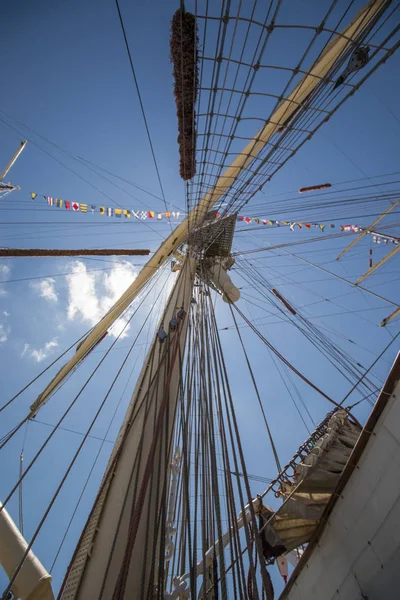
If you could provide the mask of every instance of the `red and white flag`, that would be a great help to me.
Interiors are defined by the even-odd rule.
[[[72,210],[77,211],[79,211],[80,206],[79,203],[73,202],[72,205]]]
[[[47,197],[47,202],[49,206],[53,206],[53,197]]]

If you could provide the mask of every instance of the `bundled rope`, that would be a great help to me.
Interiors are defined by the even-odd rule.
[[[178,140],[180,156],[180,175],[185,180],[190,180],[196,173],[196,137],[195,106],[198,84],[198,41],[196,19],[194,15],[180,8],[174,14],[171,25],[171,37],[170,41],[171,61],[173,63],[174,93],[177,110],[179,135]]]

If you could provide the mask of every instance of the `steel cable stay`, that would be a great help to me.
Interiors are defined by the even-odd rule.
[[[28,141],[37,147],[41,149],[44,153],[50,157],[88,185],[96,191],[118,206],[120,206],[114,199],[95,185],[81,175],[77,172],[72,169],[47,150],[31,139],[28,139]],[[18,129],[6,122],[7,121],[0,117],[0,121],[19,135],[25,138]]]
[[[232,556],[232,559],[231,564],[233,563],[235,564],[237,561],[237,557]],[[227,572],[228,571],[233,567],[231,565],[227,568]],[[191,591],[194,592],[194,590]],[[187,544],[187,539],[186,542]],[[197,498],[197,495],[196,496]]]
[[[150,402],[152,393],[148,392],[142,401],[142,405],[137,408],[136,415],[132,415],[132,419],[131,423],[128,423],[124,432],[122,429],[123,435],[118,448],[115,452],[111,464],[112,465],[117,461],[120,453],[120,449],[124,440],[129,434],[129,432],[143,405],[146,405],[146,418],[147,420],[149,402]],[[121,517],[118,523],[118,527],[110,551],[108,560],[103,578],[103,582],[99,598],[100,600],[103,596],[106,577],[109,570],[116,542],[116,536],[121,525]],[[154,348],[149,358],[150,362],[150,376],[152,384],[158,381],[159,369],[155,368],[154,364],[155,358]],[[140,441],[139,451],[132,466],[129,482],[131,485],[134,475],[134,468],[141,459],[141,455],[143,442],[143,434]],[[125,507],[127,502],[128,496],[126,493],[123,502],[123,506]],[[103,481],[106,485],[106,480]]]
[[[244,528],[245,540],[248,548],[255,541],[256,548],[259,560],[259,568],[261,572],[262,588],[268,589],[270,582],[270,578],[266,568],[262,553],[261,542],[258,532],[249,481],[247,474],[247,469],[245,463],[239,429],[235,413],[232,395],[221,343],[219,336],[215,313],[210,302],[211,316],[214,326],[214,337],[216,350],[216,354],[222,374],[221,380],[223,392],[223,396],[227,426],[227,431],[226,438],[230,440],[235,468],[235,473],[239,472],[238,466],[239,462],[243,471],[244,487],[249,509],[251,531],[245,524]],[[240,514],[244,515],[244,497],[238,475],[236,477],[237,488],[240,504],[239,502]],[[257,591],[257,584],[252,554],[248,554],[249,568],[256,589]],[[238,548],[240,543],[238,539]]]
[[[66,350],[57,357],[44,369],[15,395],[2,406],[0,408],[0,413],[7,407],[18,397],[35,382],[73,348],[77,346],[82,340],[86,338],[93,329],[93,327],[87,331],[78,339],[71,344]],[[142,286],[141,290],[141,294],[149,287],[151,288],[148,293],[149,293],[159,279],[162,272],[162,270],[158,275],[158,276],[147,282]],[[136,310],[140,307],[144,300],[144,299],[139,296],[135,304],[140,304]],[[130,309],[128,308],[122,313],[121,317],[124,317]],[[51,276],[42,276],[46,278]],[[56,276],[52,275],[51,277]]]
[[[120,9],[118,0],[115,0],[120,24],[129,61],[139,102],[146,131],[155,168],[165,209],[168,212],[167,204],[162,183],[159,169],[148,124],[141,95],[131,54],[129,45],[126,34],[124,23]],[[172,230],[172,224],[171,226],[171,232]]]
[[[315,385],[306,377],[299,371],[286,359],[279,352],[275,347],[271,344],[247,318],[237,306],[235,306],[235,309],[242,318],[256,334],[286,365],[306,383],[319,394],[331,403],[338,407],[339,407],[339,404],[319,388]]]
[[[288,251],[284,249],[281,245],[280,248],[284,253],[294,257],[313,267],[326,273],[361,291],[373,296],[387,303],[398,307],[397,303],[378,294],[365,287],[358,285],[339,275],[333,272],[326,269],[320,265],[313,263],[310,261]],[[276,249],[271,246],[267,247],[261,250]]]
[[[299,415],[308,434],[311,435],[311,432],[294,396],[296,396],[298,401],[299,401],[315,429],[316,424],[295,382],[291,372],[286,365],[280,363],[268,347],[267,349],[272,361],[279,376],[286,390],[292,401],[295,408]],[[290,389],[289,384],[293,389],[293,391]],[[251,313],[250,307],[249,312]]]
[[[61,423],[73,406],[86,386],[97,371],[110,352],[111,352],[122,334],[122,330],[111,345],[105,352],[105,354],[98,364],[97,366],[88,379],[79,393],[74,399],[70,405],[66,413],[65,412],[59,423]],[[0,451],[9,442],[25,423],[35,417],[31,408],[30,411],[24,419],[10,431],[0,439]],[[41,373],[2,407],[5,408],[13,401],[57,361],[59,359],[56,359]],[[151,284],[145,287],[150,287],[150,289],[144,297],[139,301],[138,305],[129,317],[123,329],[124,331],[143,303],[152,290]],[[64,386],[66,382],[73,374],[77,367],[81,364],[79,363],[75,368],[61,384],[58,389]],[[126,316],[129,312],[129,307],[122,313],[121,317]],[[57,426],[50,435],[45,444],[49,441],[57,428]],[[67,350],[59,358],[69,352]],[[155,282],[160,276],[160,274],[155,278]],[[92,331],[93,327],[89,332]],[[28,468],[30,469],[31,464]],[[82,338],[85,339],[86,336]],[[6,503],[5,501],[3,507]],[[2,508],[0,508],[1,513]]]
[[[75,404],[78,399],[86,387],[107,357],[119,339],[122,334],[128,326],[144,301],[153,289],[149,285],[150,289],[147,293],[141,300],[138,307],[131,314],[121,331],[106,352],[87,379],[83,386],[68,407],[49,436],[48,437],[31,462],[18,482],[11,491],[0,508],[0,512],[1,512],[13,494],[18,485],[25,477],[57,430],[58,426],[62,423]],[[31,412],[10,432],[2,438],[1,449],[6,445],[22,426],[32,418]]]
[[[286,315],[286,320],[296,327],[313,345],[325,355],[334,367],[338,369],[341,374],[348,380],[348,375],[358,377],[361,365],[356,361],[347,353],[345,353],[330,340],[326,335],[321,332],[302,315],[296,307],[296,319],[290,315]],[[274,296],[270,297],[266,295],[263,288],[257,288],[257,284],[253,284],[255,288],[267,301],[272,303],[279,312],[284,315],[282,308],[275,303]],[[264,277],[260,275],[263,281],[263,286],[267,288],[271,293],[272,287]],[[252,281],[252,274],[251,269],[247,266],[247,272],[248,282]],[[305,327],[302,327],[297,321],[297,316]],[[340,365],[349,374],[347,375],[340,369]],[[366,382],[369,385],[373,385],[372,382]]]
[[[55,273],[37,276],[26,277],[22,278],[11,279],[0,281],[0,285],[11,283],[18,283],[22,282],[40,280],[52,278],[57,277],[68,277],[76,275],[77,273],[73,271],[68,271],[70,272]],[[103,272],[126,267],[123,265],[119,267],[116,262],[114,267],[109,267],[94,269],[87,269],[86,272],[88,273],[99,272]],[[143,266],[139,264],[129,263],[129,265],[134,266]],[[86,256],[82,258],[87,258]]]
[[[326,347],[330,348],[333,354],[331,355],[334,357],[336,353],[342,354],[343,352],[341,349],[332,344],[331,340],[330,340],[311,323],[310,323],[308,319],[303,316],[296,306],[296,312],[300,319],[309,330],[311,334],[319,338],[320,342]],[[355,370],[356,374],[360,365],[352,359],[350,355],[346,353],[344,362],[342,359],[342,365],[347,369],[347,362],[353,363]],[[309,337],[305,331],[295,322],[293,318],[288,315],[288,319],[307,337]],[[269,285],[267,280],[261,275],[265,285],[271,290],[271,286]],[[248,269],[248,274],[251,275],[250,269]],[[309,338],[312,343],[313,343],[313,340]]]
[[[106,431],[102,438],[93,438],[99,440],[102,442],[97,452],[78,499],[76,503],[72,514],[69,521],[50,568],[50,573],[52,572],[56,563],[78,509],[83,496],[88,485],[92,474],[104,445],[107,442],[114,444],[116,440],[108,440],[107,437],[115,418],[135,368],[142,353],[139,353],[136,358],[118,402],[114,410]],[[150,310],[139,332],[138,337],[143,330],[147,320],[153,312]],[[128,346],[129,351],[122,365],[123,367],[132,349],[133,348]],[[73,432],[82,435],[86,435],[80,432]],[[149,340],[147,340],[146,346],[149,346]],[[133,344],[137,347],[141,344]],[[41,423],[36,418],[35,421]],[[61,426],[59,429],[63,429]]]
[[[147,320],[150,316],[155,304],[153,304],[143,324],[131,345],[110,386],[87,430],[64,475],[43,515],[23,556],[10,580],[9,584],[2,594],[5,599],[12,586],[28,554],[44,523],[70,472],[77,459],[113,388],[124,367]],[[74,404],[107,356],[108,351],[88,378],[79,392],[62,416],[54,428],[52,432],[47,438],[30,463],[27,468],[6,498],[0,509],[1,512],[15,491],[21,485],[22,481],[35,463],[41,453],[57,430],[59,426],[71,409]],[[125,330],[129,325],[136,311],[129,318],[111,346],[115,345]],[[152,289],[152,287],[144,297],[141,303],[142,304]],[[167,281],[165,281],[164,286],[166,285]]]
[[[352,370],[341,357],[340,355],[337,358],[336,353],[338,352],[340,353],[340,350],[333,347],[330,356],[324,346],[320,347],[319,343],[316,343],[313,337],[309,335],[303,330],[294,322],[289,321],[298,328],[301,333],[306,336],[310,343],[314,345],[316,349],[322,352],[322,353],[339,373],[346,379],[350,382],[353,378],[353,381],[358,375],[359,371],[354,364]],[[323,344],[325,340],[323,338],[322,343]],[[369,386],[374,384],[368,383]],[[354,363],[349,359],[350,363]],[[347,371],[348,375],[347,374],[343,371]],[[375,385],[373,387],[377,389]],[[260,327],[260,324],[257,325]],[[254,320],[253,323],[254,326]]]
[[[379,202],[384,202],[394,200],[400,195],[399,189],[396,189],[379,192],[372,191],[368,193],[354,194],[346,194],[346,190],[340,190],[330,193],[328,199],[322,196],[306,198],[300,200],[298,197],[281,200],[277,202],[266,202],[262,204],[253,204],[251,206],[254,216],[259,217],[265,216],[258,211],[265,210],[268,215],[282,214],[282,203],[284,203],[284,210],[285,214],[296,211],[306,211],[316,209],[322,209],[324,212],[324,218],[329,219],[329,217],[325,217],[325,209],[330,207],[339,208],[349,205],[350,207],[359,204],[366,209],[370,203],[374,205]],[[393,185],[398,183],[398,181],[385,184],[383,185]],[[376,189],[377,184],[370,186]],[[314,217],[307,217],[312,221]],[[303,216],[300,220],[306,220]],[[319,218],[316,215],[315,219]]]
[[[372,175],[368,177],[364,177],[355,179],[340,181],[335,181],[331,184],[334,189],[328,192],[324,191],[313,192],[313,195],[321,196],[340,193],[340,189],[336,190],[334,187],[352,183],[364,182],[368,180],[378,179],[386,177],[391,177],[395,175],[399,175],[400,172],[395,171],[388,173]],[[284,196],[290,194],[297,194],[294,198],[289,199],[297,199],[298,189],[284,192],[280,192],[271,194],[268,194],[268,198],[269,198],[273,201],[279,198],[282,200],[281,196]],[[265,191],[260,192],[265,196],[267,195]],[[357,185],[354,189],[355,190],[359,189]],[[385,183],[381,183],[378,185],[386,185]],[[360,190],[364,188],[364,186],[360,186]],[[374,184],[369,184],[373,187],[374,187]],[[268,204],[268,200],[264,201]]]
[[[31,132],[38,137],[55,148],[61,153],[79,163],[85,165],[93,172],[97,173],[95,169],[103,172],[151,196],[159,200],[163,200],[163,198],[144,188],[135,183],[115,174],[104,168],[82,157],[77,156],[61,147],[61,146],[22,122],[16,119],[11,115],[2,109],[0,111],[2,113],[19,125]],[[147,204],[140,200],[136,196],[130,195],[134,200],[138,201],[146,207],[148,208]],[[112,184],[116,187],[115,184],[103,176],[101,177]],[[181,208],[170,203],[173,206],[179,210],[181,210]],[[119,187],[124,193],[128,193],[123,188]]]
[[[374,310],[378,310],[375,308],[370,309],[363,309],[355,311],[349,311],[345,310],[340,312],[327,314],[318,316],[314,316],[309,317],[309,320],[335,316],[349,314],[349,312],[354,314],[363,318],[359,313],[362,312]],[[282,324],[282,319],[275,321],[266,321],[263,319],[268,319],[268,317],[260,317],[255,320],[255,323],[259,324],[268,325]],[[232,327],[225,327],[220,330],[226,331],[234,328]],[[374,323],[366,319],[364,320],[370,324],[377,325]],[[243,328],[248,326],[246,325],[239,325],[239,329]],[[272,316],[277,316],[275,315],[269,315]],[[256,307],[260,308],[259,306]]]
[[[340,404],[344,404],[344,403],[348,398],[355,390],[357,386],[364,380],[367,375],[371,370],[377,363],[383,355],[400,335],[399,331],[390,341],[381,352],[379,355],[364,372],[360,377],[358,381],[352,386],[351,390],[347,393],[343,399]],[[360,402],[357,402],[349,407],[349,410],[355,406]],[[379,391],[380,388],[376,388],[373,393],[376,391]]]
[[[244,353],[246,361],[253,384],[257,397],[267,431],[278,472],[282,471],[281,466],[274,441],[272,436],[260,395],[255,379],[254,375],[245,347],[243,343],[242,337],[238,328],[236,319],[231,305],[229,305],[231,315],[235,325],[236,331],[240,341],[240,343]]]
[[[29,141],[41,150],[47,155],[52,158],[66,169],[72,173],[81,180],[103,196],[110,200],[113,204],[121,208],[123,206],[120,204],[110,196],[76,171],[72,169],[62,161],[55,156],[38,143],[31,139]],[[0,117],[0,121],[8,127],[13,130],[20,135],[22,135],[16,128],[8,123]],[[147,222],[142,222],[146,227],[157,234],[158,236],[162,237],[160,233],[153,229]],[[128,192],[124,191],[136,201],[138,201],[137,198]]]
[[[203,561],[205,555],[204,553],[207,548],[212,544],[212,539],[209,538],[205,540],[205,545],[203,542]],[[207,413],[208,415],[211,409],[212,410],[211,406],[207,411],[207,404],[205,407],[206,410],[203,413],[206,420],[203,425],[205,425],[209,422],[212,417],[210,416],[207,420]],[[203,435],[207,436],[212,434],[212,429],[206,428],[208,429],[203,430]],[[204,300],[204,296],[203,296],[201,304],[202,304],[202,309],[205,313],[206,309],[206,308]],[[225,572],[221,564],[221,578],[225,579]],[[202,340],[203,338],[203,343],[210,338],[207,335],[203,335]],[[204,460],[203,463],[203,471],[208,472],[204,470],[207,469],[207,464]],[[208,352],[207,353],[203,352],[201,354],[203,358],[202,360],[204,364],[204,357],[210,353]],[[215,474],[215,470],[213,467],[214,477],[214,482],[213,487],[215,488],[215,478],[216,472]],[[203,579],[203,582],[202,587],[207,586],[207,585]],[[216,393],[216,392],[218,388],[218,384],[216,384],[216,389],[214,393]],[[217,377],[217,373],[215,373],[214,378]],[[203,445],[204,451],[207,447]],[[211,356],[215,356],[212,352]],[[228,515],[229,513],[229,505],[228,507]],[[215,576],[213,573],[212,577],[214,578]],[[215,362],[215,358],[214,357],[213,362]],[[215,436],[215,432],[213,435]],[[227,482],[227,480],[224,481]],[[214,367],[215,369],[215,364]],[[226,482],[225,485],[227,484]]]

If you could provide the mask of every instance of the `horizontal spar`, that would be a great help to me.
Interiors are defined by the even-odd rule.
[[[0,248],[0,257],[35,257],[39,256],[44,257],[59,256],[89,256],[93,255],[110,256],[118,255],[137,256],[147,256],[150,254],[150,250],[146,249],[69,249],[65,250],[57,249],[31,249],[9,248]]]

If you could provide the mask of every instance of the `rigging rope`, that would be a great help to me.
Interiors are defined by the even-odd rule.
[[[269,425],[267,421],[264,409],[254,375],[240,332],[237,323],[231,304],[229,304],[231,315],[235,325],[236,331],[240,341],[243,351],[253,384],[257,397],[264,421],[268,434],[271,446],[274,456],[278,472],[281,472],[282,468],[279,459],[276,448],[270,429]]]
[[[22,567],[29,552],[41,529],[65,482],[83,447],[115,384],[140,334],[138,334],[113,380],[107,392],[93,418],[80,444],[68,466],[33,535],[6,588],[3,593],[4,599],[11,589],[18,574]],[[58,426],[69,412],[74,404],[107,356],[108,352],[95,368],[61,418],[52,432],[33,458],[25,472],[6,498],[0,510],[1,512],[16,489],[30,470],[45,447],[56,431]],[[152,289],[151,287],[140,304],[127,321],[110,348],[112,348],[129,325],[133,317]]]
[[[242,318],[248,325],[258,336],[278,357],[285,364],[306,383],[323,397],[331,403],[337,407],[341,406],[339,404],[319,388],[315,385],[306,377],[300,372],[286,359],[282,356],[279,352],[259,331],[247,318],[237,306],[233,305],[235,309],[240,315]]]
[[[143,119],[150,147],[153,160],[165,208],[168,213],[168,209],[163,187],[152,141],[141,95],[131,54],[127,38],[123,20],[118,0],[115,0],[122,32],[129,61],[140,106]],[[172,224],[171,229],[172,231]]]

